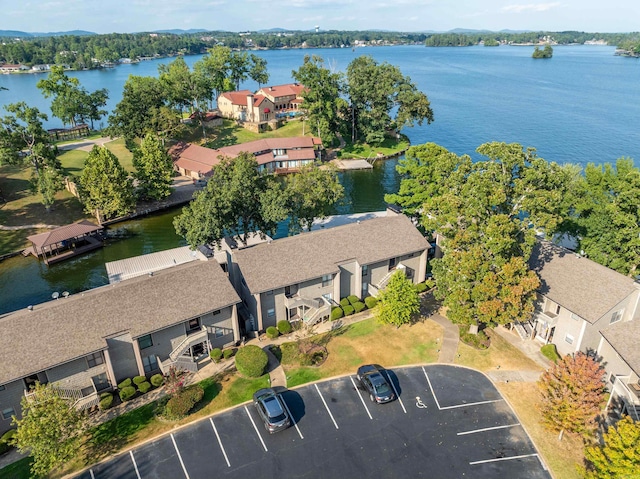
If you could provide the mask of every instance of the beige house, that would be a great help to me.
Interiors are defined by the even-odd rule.
[[[406,216],[388,212],[388,216],[301,234],[234,251],[230,258],[230,278],[239,293],[248,312],[245,325],[246,331],[263,331],[270,326],[275,326],[278,320],[301,321],[308,325],[326,319],[330,314],[332,306],[337,305],[341,298],[353,295],[363,298],[369,295],[375,295],[385,287],[391,275],[401,269],[415,284],[425,280],[429,244]]]
[[[276,114],[293,113],[297,112],[303,100],[301,95],[305,87],[298,83],[291,83],[293,84],[288,84],[264,87],[257,91],[257,95],[263,95],[271,101],[275,107]]]
[[[243,124],[246,128],[256,132],[265,131],[269,126],[273,129],[277,129],[277,123],[275,113],[275,107],[272,101],[264,95],[258,94],[254,94],[248,90],[242,90],[240,91],[226,92],[221,94],[217,100],[218,109],[221,115],[226,118],[235,120]]]

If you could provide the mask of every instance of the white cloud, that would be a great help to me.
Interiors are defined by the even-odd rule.
[[[551,3],[525,4],[507,5],[501,9],[502,12],[511,13],[541,12],[547,11],[556,8],[562,4],[559,2],[553,2]]]

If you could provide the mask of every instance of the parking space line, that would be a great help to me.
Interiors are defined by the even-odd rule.
[[[189,475],[187,471],[184,463],[179,450],[176,443],[173,433],[170,434],[170,435],[179,460],[186,478],[186,479],[190,479]]]
[[[281,397],[283,405],[284,405],[286,409],[290,419],[295,427],[301,439],[305,439],[304,438],[292,414],[287,405],[285,400]]]
[[[429,378],[424,367],[422,367],[422,370],[425,376],[427,381],[433,397],[438,408],[440,411],[442,408],[440,406],[432,386],[430,382]]]
[[[89,469],[90,475],[92,479],[95,479],[95,477],[92,469]]]
[[[257,427],[247,407],[248,406],[244,406],[245,410],[260,440],[265,451],[266,453],[268,450],[265,443],[261,436]]]
[[[504,461],[524,458],[531,457],[535,456],[539,458],[538,454],[537,453],[533,453],[533,454],[522,455],[507,457],[497,458],[493,459],[483,460],[471,462],[468,464],[473,465],[495,462]]]
[[[225,459],[228,466],[229,467],[231,467],[230,463],[220,437],[218,432],[212,419],[213,418],[209,418],[213,429],[218,441],[220,447]]]
[[[393,381],[391,379],[387,373],[387,377],[391,385],[402,408],[405,414],[407,414],[407,412],[404,405],[396,388]]]
[[[340,429],[339,428],[326,402],[317,385],[315,383],[315,387],[327,411],[330,417],[333,422],[336,429]]]
[[[483,432],[488,431],[503,429],[507,428],[520,426],[520,422],[515,424],[501,426],[491,427],[479,429],[466,431],[457,433],[458,436],[471,434]]]
[[[475,406],[480,405],[493,403],[503,401],[503,399],[497,399],[495,400],[490,400],[471,403],[467,403],[450,406],[442,407],[441,406],[440,410],[445,410],[458,408]]]
[[[361,394],[358,388],[353,379],[354,378],[350,376],[350,379],[362,403],[370,419],[372,420],[372,417]]]
[[[141,478],[132,450],[130,450],[130,455],[132,462],[133,463],[137,478],[140,479],[142,479]]]

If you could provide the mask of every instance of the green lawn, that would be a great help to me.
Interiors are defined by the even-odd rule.
[[[355,144],[348,141],[346,145],[342,150],[340,158],[345,159],[361,159],[374,158],[380,155],[388,156],[389,155],[393,155],[408,148],[410,144],[409,140],[402,134],[400,140],[386,138],[381,145]]]
[[[28,479],[32,477],[30,472],[30,468],[32,463],[32,457],[26,457],[20,460],[1,469],[0,470],[0,479]]]
[[[303,125],[301,121],[289,121],[282,127],[275,130],[262,133],[255,133],[237,125],[233,120],[224,120],[223,126],[215,128],[209,139],[206,143],[206,146],[212,148],[219,148],[248,142],[266,138],[272,138],[295,137],[303,136],[303,126],[305,127],[305,136],[312,136],[307,124]]]

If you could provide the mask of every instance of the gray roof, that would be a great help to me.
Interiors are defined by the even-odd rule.
[[[638,345],[640,342],[640,321],[627,321],[614,324],[601,331],[601,333],[604,337],[611,345],[620,356],[636,374],[640,376],[640,349]]]
[[[75,223],[55,228],[50,231],[34,235],[28,236],[27,239],[33,243],[36,247],[40,248],[54,244],[77,237],[83,236],[94,232],[103,229],[103,227],[86,220],[82,220]]]
[[[6,383],[106,348],[105,337],[127,331],[135,338],[182,322],[200,315],[238,303],[240,299],[219,265],[216,261],[203,262],[199,261],[166,269],[149,276],[143,276],[34,306],[32,312],[26,309],[15,312],[0,318],[0,384]]]
[[[634,280],[586,258],[546,241],[540,241],[535,246],[529,264],[532,269],[539,275],[541,282],[539,292],[551,300],[581,317],[592,324],[603,316],[620,302],[636,290]]]
[[[195,250],[191,250],[189,246],[185,246],[171,249],[105,263],[105,265],[110,283],[114,283],[161,270],[167,268],[197,260],[206,261],[206,257],[199,251]]]
[[[309,232],[236,251],[233,255],[251,292],[255,294],[316,278],[339,271],[338,265],[343,262],[357,260],[359,264],[368,264],[428,249],[430,245],[405,215],[398,215],[372,219],[353,224]]]

